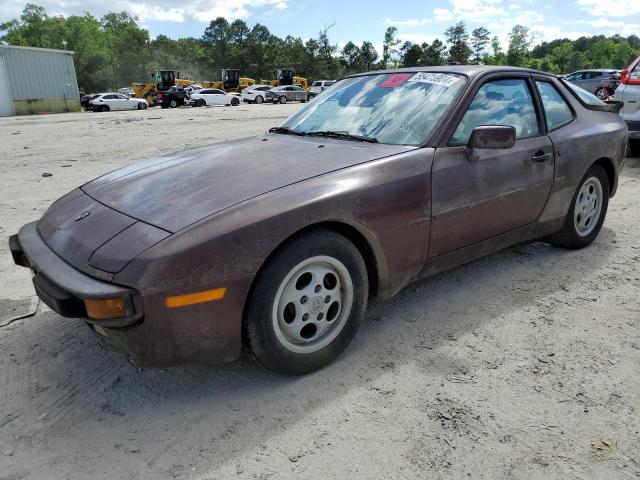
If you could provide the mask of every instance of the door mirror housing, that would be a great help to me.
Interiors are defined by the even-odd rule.
[[[476,151],[480,149],[508,149],[514,146],[516,139],[516,132],[514,127],[510,126],[479,126],[473,130],[464,152],[469,160],[477,160],[478,156]]]

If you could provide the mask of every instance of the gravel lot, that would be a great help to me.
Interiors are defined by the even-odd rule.
[[[218,368],[138,369],[98,346],[91,332],[76,320],[62,318],[41,305],[35,316],[0,328],[0,479],[113,479],[454,478],[519,479],[640,478],[640,242],[640,159],[628,159],[601,235],[589,249],[568,252],[538,242],[513,248],[406,288],[394,300],[369,308],[368,320],[347,352],[329,368],[298,379],[271,375],[249,360]],[[95,176],[152,155],[262,132],[299,108],[292,104],[91,114],[86,113],[0,119],[0,317],[6,316],[17,299],[34,295],[28,272],[12,265],[6,239],[23,224],[39,217],[54,199]]]

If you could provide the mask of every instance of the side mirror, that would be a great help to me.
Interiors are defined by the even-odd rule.
[[[476,150],[481,149],[508,149],[514,146],[516,139],[516,132],[514,127],[510,126],[479,126],[474,129],[469,139],[465,152],[469,160],[477,160],[478,156]]]

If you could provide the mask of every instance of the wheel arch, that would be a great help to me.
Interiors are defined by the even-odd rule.
[[[253,278],[249,289],[245,298],[245,303],[243,307],[243,325],[246,318],[246,314],[249,302],[252,297],[255,285],[259,275],[269,261],[282,250],[285,245],[295,239],[315,231],[324,230],[336,233],[351,241],[361,254],[365,263],[369,285],[369,290],[370,296],[378,297],[380,285],[381,272],[386,264],[383,258],[379,258],[384,254],[380,251],[376,252],[372,244],[373,242],[368,239],[365,233],[351,223],[330,220],[314,223],[302,228],[291,234],[280,242],[267,256],[263,261]]]
[[[383,258],[378,258],[384,254],[380,251],[376,253],[371,241],[367,239],[366,234],[353,224],[341,221],[330,220],[314,223],[302,228],[291,234],[279,243],[267,256],[263,261],[253,278],[249,289],[246,294],[242,311],[242,343],[245,344],[247,337],[246,324],[247,312],[254,290],[258,277],[265,266],[272,258],[280,252],[285,245],[295,239],[315,231],[321,230],[334,232],[344,237],[353,243],[363,257],[367,271],[367,275],[369,286],[369,295],[375,297],[379,295],[381,268],[386,264]]]
[[[602,157],[596,161],[591,165],[600,165],[604,169],[608,179],[610,189],[609,194],[610,198],[614,196],[617,188],[617,178],[616,171],[613,160],[606,157]]]

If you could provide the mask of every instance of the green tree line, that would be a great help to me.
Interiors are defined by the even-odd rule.
[[[220,68],[239,68],[242,74],[259,80],[272,78],[274,68],[293,68],[296,74],[310,79],[331,78],[381,68],[443,65],[449,63],[476,63],[530,67],[559,74],[582,68],[624,68],[640,51],[640,37],[633,35],[625,38],[617,35],[610,37],[601,36],[583,37],[576,40],[560,39],[542,43],[532,48],[535,39],[527,27],[517,25],[510,31],[508,48],[504,52],[497,37],[482,26],[469,32],[464,22],[459,22],[445,30],[442,39],[420,44],[400,41],[396,27],[388,27],[384,33],[382,55],[378,53],[371,42],[366,41],[359,44],[349,41],[340,49],[329,37],[331,25],[322,27],[317,37],[305,41],[299,37],[288,36],[281,38],[271,33],[267,27],[259,23],[251,26],[241,19],[230,21],[221,17],[212,20],[200,38],[191,37],[175,39],[162,35],[151,38],[147,30],[140,27],[136,18],[125,12],[111,12],[98,19],[89,13],[69,16],[49,16],[43,7],[28,3],[19,18],[0,24],[0,41],[7,44],[73,50],[79,86],[88,91],[104,90],[148,81],[150,72],[156,69],[170,69],[180,72],[182,77],[198,81],[216,79]]]

